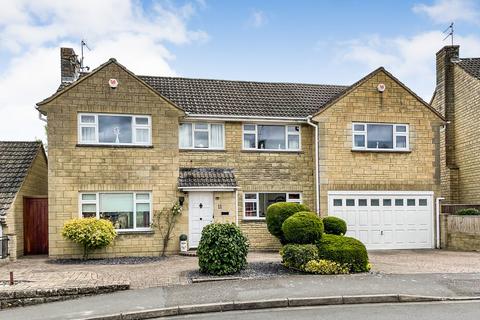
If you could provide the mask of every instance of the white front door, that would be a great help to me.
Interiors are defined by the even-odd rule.
[[[356,238],[364,243],[367,249],[400,249],[433,248],[433,192],[377,191],[330,191],[328,195],[328,215],[336,216],[345,220],[347,224],[347,235]]]
[[[189,197],[189,248],[197,248],[201,237],[201,233],[204,227],[209,224],[213,222],[213,192],[190,192]]]

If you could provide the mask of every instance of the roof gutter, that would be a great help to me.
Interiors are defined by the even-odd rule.
[[[306,119],[306,123],[315,128],[315,191],[316,211],[317,215],[320,215],[320,184],[319,177],[320,179],[319,158],[319,148],[318,144],[319,138],[319,131],[318,124],[313,123],[312,120],[312,116],[308,116]]]
[[[191,118],[197,120],[210,120],[233,121],[242,121],[246,120],[251,121],[272,122],[276,122],[280,121],[285,122],[296,122],[305,123],[307,118],[301,117],[280,117],[258,116],[249,116],[227,115],[219,115],[199,114],[187,113],[185,118],[187,119]]]

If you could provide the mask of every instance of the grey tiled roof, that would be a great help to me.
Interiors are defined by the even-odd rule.
[[[457,63],[460,66],[468,73],[474,77],[480,79],[480,58],[461,58],[461,61]]]
[[[194,187],[236,187],[237,183],[232,169],[224,168],[180,168],[179,179],[179,188]]]
[[[138,76],[156,90],[160,94],[170,100],[189,113],[196,114],[240,116],[279,117],[298,117],[303,118],[316,113],[330,100],[348,88],[347,86],[291,83],[278,83],[222,80],[196,79],[187,78],[169,77]]]
[[[5,215],[20,188],[33,161],[38,151],[41,146],[41,142],[0,142],[0,216]]]

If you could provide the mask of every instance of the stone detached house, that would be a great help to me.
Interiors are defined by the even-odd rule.
[[[0,144],[0,237],[8,241],[8,250],[6,246],[0,246],[0,257],[14,259],[25,254],[46,254],[48,250],[47,234],[47,203],[48,182],[47,173],[47,158],[41,142],[1,142]],[[45,237],[39,242],[33,240],[41,234]]]
[[[480,123],[480,58],[459,58],[459,45],[443,47],[436,55],[436,88],[431,103],[447,120],[446,129],[441,131],[441,142],[442,194],[448,203],[476,204],[480,202],[480,163],[479,159],[480,149],[479,141]]]
[[[440,191],[439,144],[440,128],[444,123],[443,117],[382,67],[350,86],[215,80],[136,75],[112,58],[88,74],[79,74],[78,60],[72,49],[61,48],[62,84],[57,92],[38,104],[38,111],[48,118],[49,164],[49,253],[53,258],[79,255],[81,249],[61,237],[61,228],[68,219],[79,217],[95,217],[110,219],[118,230],[119,235],[112,246],[98,252],[98,256],[158,255],[161,245],[160,236],[149,226],[154,212],[179,201],[184,209],[168,251],[178,251],[178,234],[187,233],[191,249],[198,245],[202,228],[213,221],[237,223],[250,239],[252,250],[278,249],[278,242],[266,231],[265,216],[268,205],[279,201],[302,202],[321,215],[335,215],[347,219],[350,234],[365,242],[369,248],[431,248],[434,242],[434,198]]]

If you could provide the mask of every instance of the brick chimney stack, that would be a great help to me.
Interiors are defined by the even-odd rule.
[[[71,48],[65,48],[60,48],[61,72],[61,83],[65,82],[69,83],[77,80],[80,74],[80,69],[81,65],[77,55],[76,55],[74,50]]]

